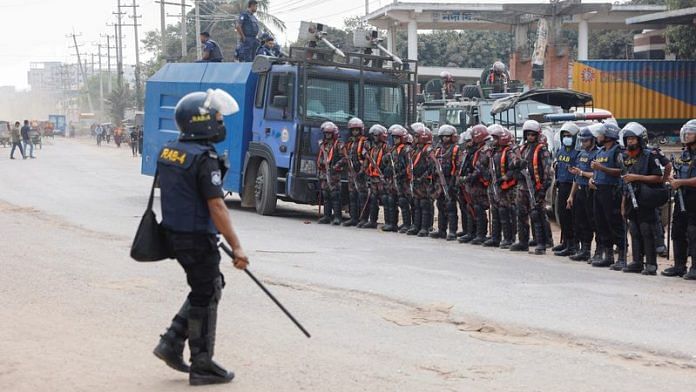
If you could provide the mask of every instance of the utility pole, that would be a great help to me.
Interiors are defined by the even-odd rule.
[[[194,42],[199,42],[197,41],[199,38],[201,33],[200,28],[200,21],[199,2],[198,0],[194,0],[195,18],[195,24],[196,34],[194,38]],[[196,45],[196,56],[197,60],[201,60],[202,59],[202,55],[201,51],[198,47],[198,45]]]
[[[100,112],[103,117],[104,114],[104,85],[103,81],[102,58],[102,47],[101,43],[97,43],[98,53],[98,67],[99,77],[100,99]]]
[[[166,58],[166,35],[165,4],[163,0],[158,3],[160,3],[161,35],[161,50],[160,54],[161,58]]]
[[[117,15],[117,22],[115,25],[116,46],[117,74],[117,83],[120,89],[123,87],[123,57],[122,28],[122,17],[124,14],[121,10],[122,6],[121,4],[121,0],[117,0],[117,12],[113,14]]]
[[[80,72],[84,81],[85,86],[87,86],[87,77],[85,69],[83,66],[79,49],[80,45],[78,45],[77,40],[77,35],[73,32],[69,37],[71,36],[74,44],[73,48],[75,49],[77,58],[77,62],[79,66]],[[87,94],[88,104],[91,113],[93,111],[93,106],[92,104],[91,95],[88,88]]]
[[[111,93],[112,89],[112,78],[111,57],[111,36],[107,34],[105,35],[101,35],[101,37],[106,37],[107,47],[107,66],[108,86],[108,93]]]
[[[140,77],[139,47],[138,28],[138,20],[136,0],[133,0],[132,5],[133,11],[133,15],[132,17],[134,21],[133,24],[134,29],[135,47],[135,78],[136,102],[137,110],[142,110],[141,84]]]
[[[91,72],[90,76],[94,76],[95,70],[95,54],[92,53],[91,56]]]
[[[187,54],[187,37],[186,14],[186,0],[181,0],[181,24],[182,46],[182,60]]]

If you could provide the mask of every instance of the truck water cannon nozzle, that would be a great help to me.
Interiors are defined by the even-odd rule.
[[[392,53],[381,44],[385,40],[379,36],[378,31],[374,30],[356,30],[353,36],[354,39],[353,46],[357,48],[372,49],[376,48],[390,57],[393,62],[403,66],[403,61],[399,57]]]

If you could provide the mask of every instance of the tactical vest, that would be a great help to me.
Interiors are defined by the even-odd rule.
[[[363,154],[365,142],[367,138],[363,136],[359,136],[356,141],[351,137],[345,145],[350,159],[356,169],[359,168],[363,164],[364,158]]]
[[[443,173],[445,177],[450,177],[455,175],[457,168],[456,161],[459,150],[459,146],[455,144],[451,144],[444,152],[442,147],[438,148],[437,156],[440,161],[442,168]]]
[[[376,166],[372,164],[372,161],[370,161],[367,168],[367,172],[368,176],[373,177],[379,177],[381,172],[382,166],[383,157],[386,149],[386,144],[376,144],[369,152],[370,155],[375,162]]]
[[[617,157],[620,152],[620,147],[618,143],[615,143],[611,149],[607,150],[603,147],[597,152],[595,160],[604,166],[611,169],[618,169],[619,165],[617,161]],[[620,177],[613,177],[597,169],[594,173],[594,180],[596,185],[619,185],[620,181]]]
[[[332,166],[336,164],[340,159],[337,149],[339,140],[335,140],[332,144],[328,152],[326,151],[327,143],[321,143],[319,153],[317,157],[317,163],[318,167],[321,164],[328,166]]]
[[[242,30],[246,38],[254,38],[258,35],[259,29],[258,25],[258,21],[254,14],[248,11],[243,11],[241,15],[245,18],[242,22]]]
[[[680,156],[681,164],[678,168],[677,178],[682,179],[687,179],[696,177],[696,152],[693,153],[688,149],[683,151],[681,157]],[[685,201],[690,205],[696,201],[696,188],[692,187],[684,186],[680,188],[685,198]],[[690,209],[688,205],[686,209]]]
[[[204,233],[217,234],[217,231],[211,219],[207,203],[201,196],[197,186],[198,174],[195,164],[201,159],[205,159],[207,154],[215,152],[214,147],[197,143],[173,141],[166,144],[160,152],[157,167],[161,192],[162,222],[163,227],[172,231],[182,233]]]
[[[560,149],[556,158],[556,181],[560,183],[572,183],[574,179],[574,175],[570,173],[568,169],[576,165],[577,155],[578,157],[578,151],[573,148],[564,147]]]
[[[502,150],[500,160],[499,169],[501,177],[505,176],[507,172],[508,167],[507,157],[508,159],[508,153],[511,149],[508,145]],[[508,180],[501,183],[501,190],[507,190],[513,188],[517,184],[517,180],[514,176]]]
[[[420,178],[429,173],[428,159],[427,155],[431,145],[427,144],[418,149],[413,159],[413,176],[416,178]]]
[[[540,152],[546,145],[542,143],[538,143],[533,150],[530,150],[532,155],[530,163],[529,156],[525,157],[527,158],[528,166],[531,162],[532,167],[530,173],[531,176],[534,180],[535,184],[535,189],[538,191],[542,189],[543,185],[541,175],[542,171],[540,159]],[[524,155],[525,151],[531,144],[524,144],[521,148],[521,154]]]
[[[589,151],[583,149],[579,152],[576,161],[576,167],[580,170],[584,172],[592,172],[591,163],[595,158],[598,152],[598,148],[594,147]],[[575,177],[575,181],[578,185],[583,186],[589,186],[589,178],[579,175]]]
[[[485,147],[485,145],[479,148],[478,148],[474,154],[472,161],[472,167],[475,169],[477,165],[480,158],[481,153]],[[479,180],[483,187],[487,188],[490,184],[490,181],[489,181],[482,176],[479,176]]]

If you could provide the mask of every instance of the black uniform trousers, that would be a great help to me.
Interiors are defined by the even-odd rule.
[[[572,208],[573,217],[574,233],[582,243],[591,243],[593,239],[595,230],[595,220],[593,200],[594,196],[594,191],[590,189],[587,185],[581,186],[579,185],[574,197],[573,210]]]
[[[205,307],[220,293],[222,287],[216,287],[221,282],[224,286],[224,278],[220,280],[216,278],[223,278],[219,268],[221,258],[217,246],[217,236],[210,234],[195,234],[167,232],[167,238],[170,250],[185,271],[190,291],[188,297],[192,306]]]
[[[655,228],[656,218],[654,213],[654,209],[645,209],[638,207],[640,209],[632,211],[629,215],[629,228],[631,236],[632,258],[633,262],[642,263],[644,256],[646,264],[653,265],[657,265],[655,241]]]
[[[562,182],[558,184],[558,189],[556,201],[556,210],[558,213],[561,229],[561,235],[563,243],[569,243],[575,241],[575,232],[573,222],[573,214],[572,210],[566,208],[568,199],[572,189],[572,183]]]
[[[597,189],[594,193],[594,204],[595,220],[598,242],[610,250],[615,244],[618,249],[625,249],[627,244],[625,235],[626,229],[620,212],[622,195],[620,186],[608,185],[597,185]]]

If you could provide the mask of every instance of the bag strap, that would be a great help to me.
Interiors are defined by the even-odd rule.
[[[153,206],[154,192],[155,188],[158,178],[158,171],[156,170],[153,181],[149,198],[147,209],[147,211],[151,211]]]

